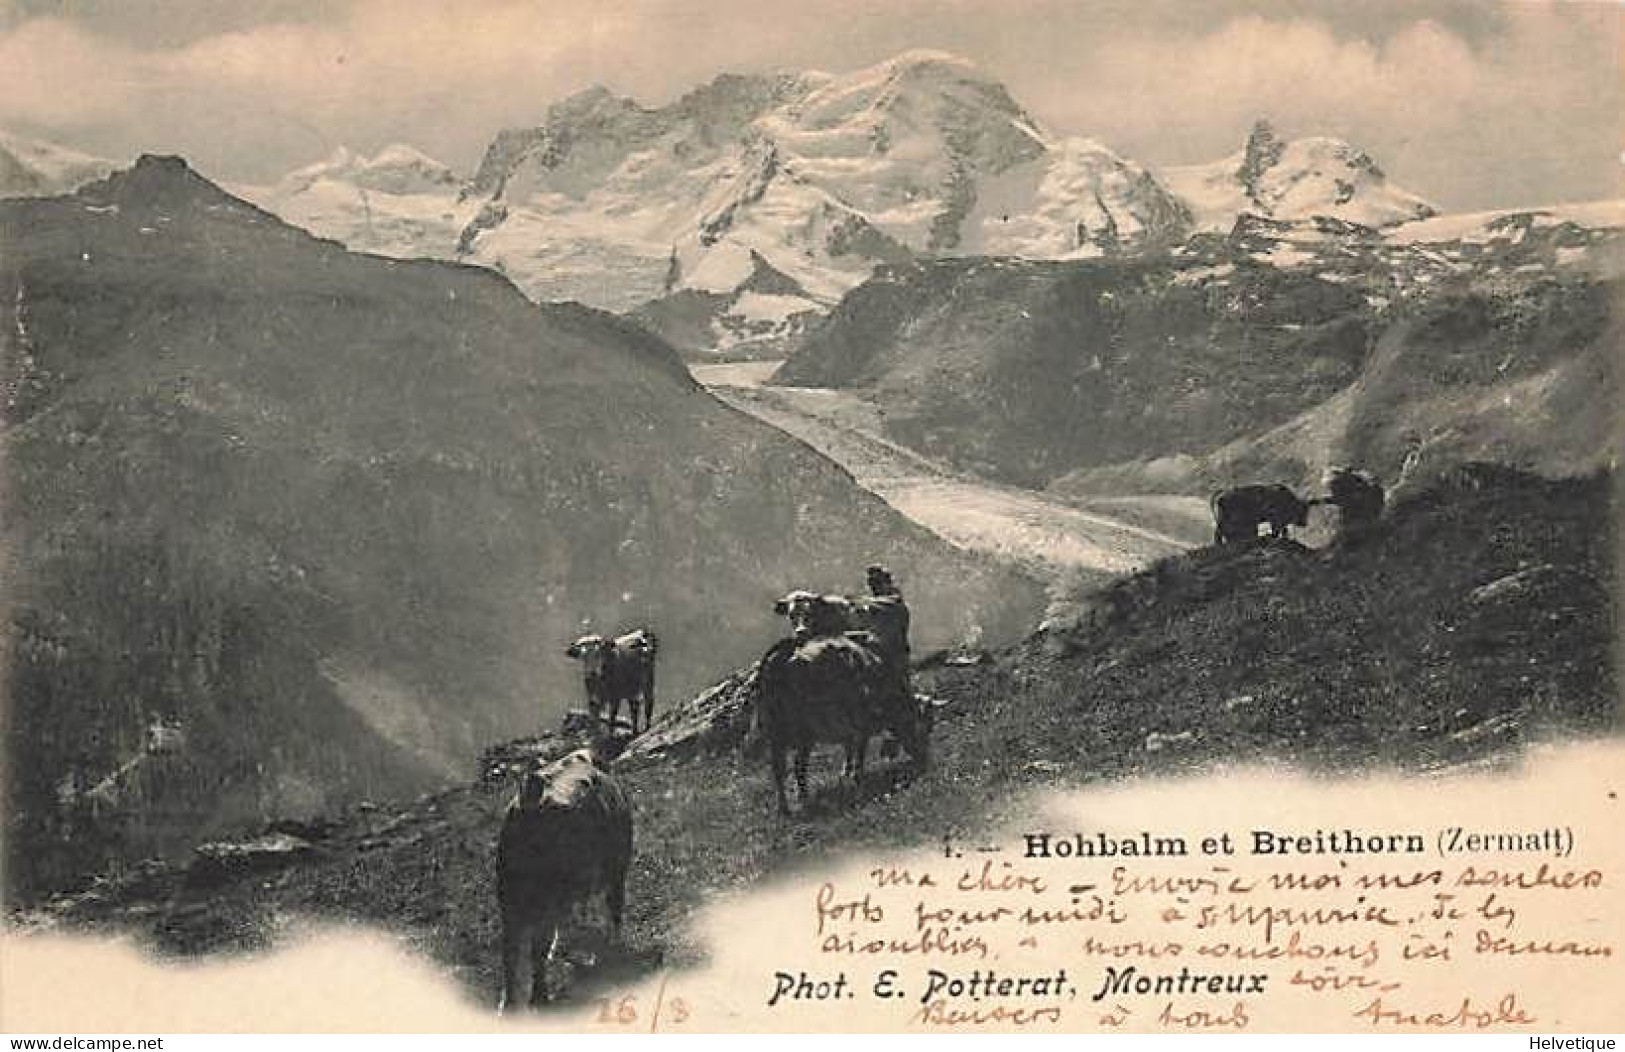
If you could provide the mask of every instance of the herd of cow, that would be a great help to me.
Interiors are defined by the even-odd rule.
[[[795,590],[775,602],[774,611],[789,621],[789,634],[769,648],[756,667],[754,705],[756,724],[768,747],[778,809],[790,814],[785,775],[792,767],[802,807],[808,800],[807,771],[810,752],[818,744],[839,744],[845,749],[845,776],[860,780],[870,739],[885,732],[922,771],[930,761],[931,707],[917,699],[910,682],[909,611],[891,574],[881,566],[869,567],[867,596],[851,597]],[[614,939],[618,940],[632,849],[633,822],[629,799],[592,749],[581,749],[545,768],[527,771],[504,817],[497,848],[497,897],[502,920],[504,1009],[518,1004],[530,972],[526,1001],[534,1007],[548,1000],[547,968],[561,933],[576,905],[602,894]],[[1259,527],[1268,525],[1271,537],[1288,538],[1291,526],[1306,526],[1310,506],[1326,503],[1340,508],[1345,532],[1358,533],[1380,517],[1385,497],[1382,486],[1365,471],[1338,467],[1327,474],[1328,495],[1305,500],[1283,485],[1249,485],[1226,490],[1212,497],[1215,545],[1257,540]],[[616,637],[582,636],[565,653],[582,664],[588,710],[594,726],[615,725],[622,705],[628,705],[633,734],[652,725],[658,640],[652,631],[642,628]]]
[[[1223,544],[1256,540],[1260,525],[1268,525],[1271,536],[1278,539],[1289,538],[1291,526],[1307,527],[1309,508],[1316,505],[1333,505],[1340,509],[1344,534],[1355,534],[1368,527],[1380,517],[1385,501],[1385,490],[1369,472],[1348,467],[1334,467],[1326,473],[1327,496],[1302,499],[1284,484],[1248,485],[1217,492],[1211,499],[1210,506],[1215,523],[1214,544]]]
[[[795,590],[775,602],[773,610],[789,621],[789,633],[766,652],[756,667],[754,708],[757,726],[768,746],[780,811],[790,813],[784,778],[792,766],[802,806],[808,799],[807,770],[811,750],[820,743],[840,744],[845,750],[845,773],[860,780],[870,738],[888,732],[922,770],[929,760],[929,708],[917,702],[909,679],[909,611],[891,574],[882,566],[869,567],[867,596],[851,597]],[[497,897],[503,925],[503,1010],[524,1000],[534,1007],[548,1000],[548,964],[575,905],[602,894],[614,939],[619,935],[632,842],[632,816],[628,798],[591,747],[573,752],[548,767],[526,772],[504,818],[497,846]],[[596,634],[579,637],[565,652],[581,663],[588,713],[593,727],[615,727],[625,704],[634,735],[652,724],[658,639],[650,629],[642,628],[610,639]]]

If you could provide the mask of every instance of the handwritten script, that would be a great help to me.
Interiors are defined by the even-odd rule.
[[[1563,1017],[1553,978],[1570,975],[1576,989],[1595,986],[1601,973],[1618,974],[1620,946],[1592,924],[1619,895],[1612,875],[1587,862],[1569,827],[1554,825],[1524,830],[1217,829],[1199,832],[1033,831],[999,843],[962,842],[948,835],[935,855],[874,864],[806,887],[784,936],[797,964],[775,969],[761,987],[766,1006],[881,1004],[905,1027],[1222,1032],[1301,1028],[1410,1032],[1556,1029]]]

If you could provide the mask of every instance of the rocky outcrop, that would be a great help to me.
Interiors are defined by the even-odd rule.
[[[1236,172],[1236,177],[1255,206],[1267,208],[1263,198],[1264,187],[1263,182],[1265,174],[1280,162],[1285,151],[1285,144],[1277,137],[1271,124],[1266,120],[1260,119],[1255,124],[1248,138],[1244,151],[1242,163]]]

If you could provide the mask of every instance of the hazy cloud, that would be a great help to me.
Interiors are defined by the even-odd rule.
[[[1151,162],[1171,162],[1225,148],[1215,135],[1243,127],[1255,115],[1269,114],[1291,134],[1324,133],[1345,137],[1365,146],[1417,190],[1464,204],[1542,200],[1544,196],[1606,196],[1619,193],[1618,13],[1600,7],[1556,9],[1528,5],[1510,11],[1502,33],[1478,48],[1437,22],[1419,19],[1379,44],[1340,37],[1316,20],[1242,17],[1207,35],[1126,38],[1092,50],[1079,78],[1113,85],[1113,92],[1049,100],[1056,122],[1098,130],[1098,135]]]

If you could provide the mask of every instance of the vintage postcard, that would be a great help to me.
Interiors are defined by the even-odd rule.
[[[1618,396],[1625,244],[1619,7],[1601,3],[1278,0],[754,0],[14,0],[0,5],[0,685],[4,718],[0,1031],[36,1035],[330,1032],[1499,1033],[1544,1038],[1625,1030],[1625,823],[1618,669]]]

